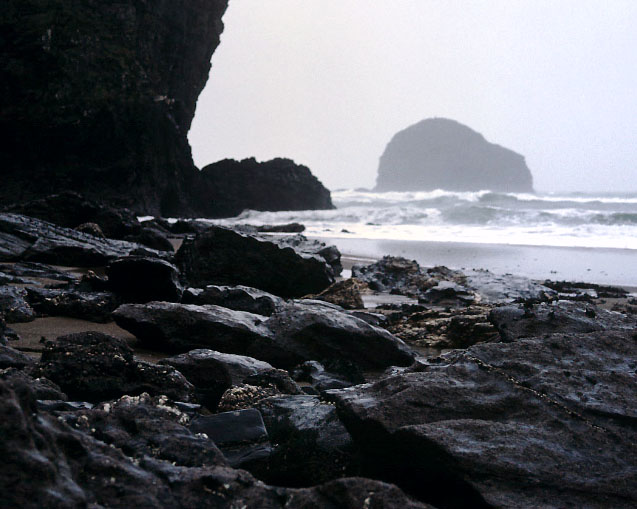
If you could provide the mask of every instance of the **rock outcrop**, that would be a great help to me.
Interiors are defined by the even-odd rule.
[[[251,158],[240,161],[227,159],[208,165],[201,170],[202,182],[201,203],[197,206],[203,216],[210,217],[228,217],[235,216],[247,209],[265,211],[328,209],[334,208],[331,200],[330,193],[310,171],[307,167],[295,164],[292,160],[280,158],[260,163]]]
[[[443,189],[455,191],[476,191],[485,189],[507,192],[533,192],[532,176],[523,156],[503,147],[488,142],[481,134],[455,121],[442,118],[433,118],[424,120],[396,134],[389,143],[380,159],[376,191],[409,191]]]
[[[87,3],[79,0],[7,0],[0,14],[0,31],[3,35],[3,59],[0,66],[0,151],[3,155],[3,184],[0,190],[0,202],[10,203],[65,190],[72,190],[148,213],[167,216],[187,213],[190,207],[187,201],[199,175],[192,161],[187,135],[195,111],[196,101],[208,77],[211,57],[219,42],[223,26],[221,18],[227,6],[227,0],[178,0],[167,2],[112,1]]]

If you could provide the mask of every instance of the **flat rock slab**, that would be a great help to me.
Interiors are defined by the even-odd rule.
[[[575,335],[557,334],[544,338],[530,338],[507,344],[499,343],[477,345],[465,351],[455,351],[408,371],[371,384],[330,392],[349,431],[369,458],[367,465],[384,479],[392,480],[430,503],[444,507],[634,507],[637,501],[634,488],[637,484],[636,414],[637,400],[637,361],[634,332],[618,330]]]
[[[123,305],[115,311],[114,317],[118,325],[136,335],[142,344],[148,347],[173,352],[185,352],[198,348],[207,348],[223,352],[249,356],[268,362],[274,366],[289,369],[307,360],[346,360],[365,368],[382,368],[392,365],[410,365],[414,359],[414,354],[403,342],[386,331],[348,314],[338,307],[317,301],[295,301],[268,317],[212,305],[202,306],[157,302]]]
[[[80,266],[87,267],[104,265],[115,258],[123,257],[140,250],[152,256],[160,256],[158,252],[147,248],[143,248],[138,244],[124,241],[105,239],[71,229],[62,227],[34,218],[8,213],[0,213],[0,261],[27,261],[49,263],[68,266]]]

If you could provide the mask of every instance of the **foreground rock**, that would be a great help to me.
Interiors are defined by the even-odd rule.
[[[59,265],[87,267],[105,265],[111,260],[129,255],[141,249],[139,245],[124,241],[104,239],[70,229],[56,226],[50,223],[37,219],[10,213],[0,213],[0,261],[30,261],[48,263]],[[140,250],[149,256],[159,256],[158,252],[145,248]]]
[[[109,287],[127,302],[146,302],[157,300],[176,302],[180,301],[183,290],[179,281],[179,273],[176,267],[167,261],[155,258],[139,256],[131,256],[118,259],[109,264],[106,270]]]
[[[203,204],[202,214],[208,217],[235,217],[246,209],[264,211],[334,209],[330,193],[310,171],[306,166],[298,165],[288,159],[274,159],[260,164],[253,158],[240,161],[226,159],[209,165],[201,169],[202,185],[210,190],[208,193],[202,191],[202,196],[209,195],[218,197]]]
[[[224,465],[213,444],[191,434],[177,422],[182,417],[165,402],[126,398],[112,405],[103,405],[85,414],[86,419],[77,419],[78,428],[37,409],[35,394],[26,380],[16,379],[12,381],[0,380],[0,452],[4,460],[0,469],[0,503],[4,507],[40,508],[45,507],[68,508],[91,506],[122,508],[137,507],[183,509],[194,507],[210,508],[225,507],[262,507],[266,508],[327,507],[331,504],[348,509],[364,507],[415,508],[428,507],[409,498],[395,486],[360,478],[341,479],[317,487],[298,490],[266,486],[244,471],[231,469]]]
[[[58,384],[71,398],[83,401],[96,402],[104,401],[126,395],[136,395],[147,392],[153,395],[166,395],[178,401],[190,401],[193,390],[192,385],[178,372],[171,367],[135,361],[132,350],[123,340],[95,332],[87,332],[64,336],[46,344],[37,371],[39,375],[47,378]]]
[[[244,356],[217,352],[212,350],[198,349],[184,354],[161,360],[159,364],[171,366],[184,375],[188,381],[194,385],[198,401],[212,410],[216,409],[218,403],[224,392],[232,386],[241,384],[246,378],[272,370],[272,366],[268,363]]]
[[[0,315],[2,315],[7,323],[28,322],[34,320],[36,316],[35,312],[30,305],[27,299],[27,291],[23,288],[2,285],[0,288]]]
[[[320,292],[334,281],[333,269],[321,255],[301,255],[292,248],[283,248],[271,242],[235,232],[229,229],[220,227],[212,227],[194,239],[186,239],[176,255],[176,261],[185,278],[191,286],[200,287],[207,285],[243,285],[257,288],[284,297],[299,297],[307,294]]]
[[[633,507],[637,501],[633,487],[637,481],[635,442],[636,399],[634,331],[613,330],[574,335],[554,334],[547,337],[520,339],[512,343],[482,344],[426,362],[421,367],[372,384],[331,392],[342,418],[355,441],[364,449],[370,474],[394,481],[422,499],[443,507]]]
[[[277,310],[285,306],[285,300],[266,292],[257,289],[239,285],[237,286],[221,286],[209,285],[204,289],[200,289],[190,288],[185,291],[182,297],[182,303],[186,304],[207,305],[207,304],[216,305],[239,311],[245,311],[266,316],[269,316]]]
[[[356,278],[351,278],[336,282],[322,292],[311,298],[322,300],[335,304],[345,309],[363,309],[364,305],[361,294],[361,289],[363,286]]]
[[[51,316],[62,316],[74,318],[100,323],[104,323],[112,321],[111,313],[121,304],[121,299],[111,292],[105,291],[84,291],[81,286],[70,285],[66,288],[57,288],[53,289],[33,287],[27,288],[29,302],[38,315]]]
[[[392,365],[409,365],[414,359],[413,353],[399,340],[384,330],[373,326],[338,309],[317,301],[297,301],[268,317],[211,305],[201,306],[155,302],[144,305],[123,305],[115,311],[114,318],[119,326],[131,332],[147,347],[172,352],[185,352],[198,348],[208,348],[223,352],[249,356],[268,362],[274,366],[289,369],[302,362],[309,360],[345,360],[364,368],[382,368]]]
[[[457,191],[478,191],[486,189],[507,192],[533,192],[533,178],[523,156],[501,146],[487,142],[481,134],[455,121],[442,118],[430,118],[413,125],[396,134],[389,143],[380,159],[376,191],[410,191],[443,189]]]

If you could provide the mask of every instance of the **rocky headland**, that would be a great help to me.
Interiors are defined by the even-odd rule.
[[[397,133],[388,144],[380,159],[377,181],[375,191],[410,191],[444,189],[454,191],[474,191],[485,190],[508,192],[533,192],[533,178],[523,156],[503,147],[489,142],[479,133],[455,121],[442,118],[433,118],[424,120]]]

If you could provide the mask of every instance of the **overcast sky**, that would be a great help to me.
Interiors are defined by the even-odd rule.
[[[328,188],[374,186],[378,160],[390,138],[398,131],[427,117],[452,118],[482,133],[490,141],[524,154],[539,190],[637,191],[637,0],[230,0],[222,42],[213,57],[209,82],[200,97],[190,136],[195,160],[199,167],[226,157],[268,159],[283,155],[308,166]]]

